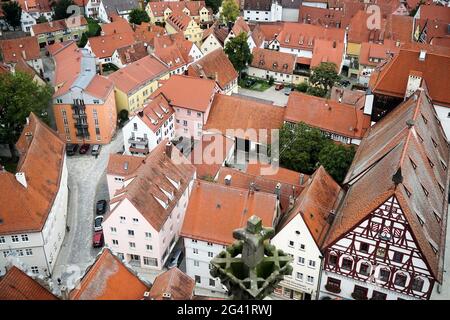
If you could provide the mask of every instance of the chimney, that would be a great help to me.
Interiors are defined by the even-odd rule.
[[[333,222],[335,218],[335,212],[334,210],[330,210],[329,215],[327,217],[327,222],[331,225]]]
[[[301,186],[302,185],[304,184],[304,176],[305,176],[302,172],[300,175],[300,182],[299,180]]]
[[[144,292],[143,296],[143,300],[150,300],[151,298],[150,297],[150,293],[151,292],[147,291],[145,292]]]
[[[231,185],[231,182],[232,176],[228,174],[224,179],[225,185],[229,185],[227,186]]]
[[[26,177],[24,172],[17,172],[15,175],[16,179],[20,184],[26,188],[27,188],[27,184]]]
[[[422,72],[411,70],[409,73],[406,90],[405,93],[405,99],[409,98],[412,94],[416,92],[417,88],[418,90],[422,83]]]
[[[61,292],[62,300],[69,300],[69,291],[67,287],[66,286],[62,286],[61,288]]]
[[[275,188],[275,194],[276,194],[278,199],[280,199],[281,193],[281,183],[277,183],[276,187]]]
[[[27,60],[27,58],[25,50],[22,50],[22,56],[24,60]]]
[[[403,181],[403,177],[401,171],[401,167],[399,167],[396,173],[393,175],[392,180],[395,184],[397,187],[397,185],[402,183]]]
[[[215,81],[218,82],[218,73],[216,70],[215,75]]]
[[[165,149],[166,154],[168,158],[171,158],[172,154],[172,144],[169,140],[166,144]]]
[[[419,61],[425,61],[426,55],[426,50],[421,50],[419,56]]]
[[[408,128],[412,128],[414,126],[415,122],[413,119],[410,119],[406,121],[406,123],[408,127]]]
[[[255,186],[255,182],[251,182],[249,188],[251,193],[255,191],[256,187]]]

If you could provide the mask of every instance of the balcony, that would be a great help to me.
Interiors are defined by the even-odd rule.
[[[368,300],[367,293],[357,292],[353,291],[355,292],[352,292],[351,296],[356,300]]]
[[[129,150],[131,152],[138,153],[147,154],[149,153],[149,149],[148,147],[144,148],[142,148],[130,147]]]
[[[340,286],[338,285],[331,284],[327,283],[325,286],[325,288],[326,290],[337,294],[341,292]]]
[[[86,123],[76,123],[75,126],[77,129],[86,129],[88,128],[88,124]]]
[[[311,71],[306,69],[297,69],[292,72],[296,75],[297,75],[309,77],[311,73]]]
[[[134,137],[136,138],[129,138],[127,142],[133,145],[143,146],[148,145],[148,138],[138,138]]]

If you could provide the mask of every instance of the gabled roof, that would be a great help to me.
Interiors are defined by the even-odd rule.
[[[151,97],[155,97],[161,93],[168,99],[170,104],[174,107],[179,107],[198,111],[202,112],[206,112],[208,109],[214,96],[216,85],[214,81],[209,79],[204,79],[188,76],[176,75],[172,75],[164,84],[153,93]],[[191,94],[195,91],[195,95]]]
[[[439,282],[442,278],[443,255],[447,220],[447,202],[449,182],[448,166],[449,162],[449,146],[442,128],[425,88],[418,91],[370,128],[359,147],[344,182],[349,188],[341,204],[324,246],[328,247],[392,196],[396,197],[418,246],[433,275]],[[423,221],[423,226],[418,217]]]
[[[190,41],[185,39],[181,33],[177,33],[175,34],[162,36],[154,38],[153,42],[154,50],[153,54],[169,66],[170,70],[175,70],[190,63],[193,59],[189,54],[191,50],[194,43]]]
[[[120,34],[127,33],[132,33],[134,32],[131,26],[127,20],[121,17],[117,17],[113,22],[107,23],[102,24],[101,28],[103,36],[104,35]]]
[[[257,48],[262,47],[263,43],[264,43],[265,39],[264,33],[263,33],[259,24],[257,24],[253,29],[250,35],[254,42]]]
[[[126,177],[132,176],[139,167],[143,163],[143,159],[140,157],[112,153],[110,154],[106,171],[107,174]]]
[[[186,31],[187,28],[192,19],[191,17],[183,13],[173,13],[167,17],[166,22],[167,23],[168,23],[177,30],[180,31]]]
[[[87,25],[87,21],[85,17],[81,16],[82,17],[70,17],[66,19],[56,20],[51,21],[43,23],[32,25],[31,27],[35,35],[39,35],[41,34],[62,31],[67,29],[71,29],[73,25],[77,27]]]
[[[375,62],[370,59],[379,59],[382,61],[386,60],[399,52],[400,48],[396,44],[394,41],[389,40],[385,40],[383,44],[379,44],[366,42],[362,43],[360,52],[359,61],[360,64],[366,66],[377,66],[381,61]]]
[[[92,51],[97,58],[104,58],[111,57],[115,50],[122,47],[134,44],[135,40],[132,33],[125,33],[121,34],[113,33],[113,34],[102,36],[93,37],[89,38],[88,43],[90,46]]]
[[[415,45],[406,45],[400,48],[400,52],[396,55],[378,71],[372,74],[369,85],[374,93],[404,98],[410,71],[415,71],[422,72],[423,76],[427,84],[429,94],[433,100],[433,103],[446,106],[450,106],[450,81],[441,81],[448,78],[447,70],[450,70],[450,49],[448,48],[435,46],[414,44]],[[419,60],[420,50],[426,51],[426,55],[424,61]]]
[[[203,32],[203,35],[202,40],[204,41],[209,35],[213,34],[218,41],[219,41],[222,46],[224,46],[224,42],[227,37],[229,32],[228,28],[217,23],[214,23],[211,27]]]
[[[59,299],[32,278],[16,267],[14,265],[4,276],[0,278],[0,300],[56,300]]]
[[[244,10],[261,11],[269,11],[271,10],[272,0],[246,0],[244,4]]]
[[[234,24],[231,30],[235,36],[237,36],[241,33],[243,32],[247,33],[248,36],[250,32],[250,28],[246,21],[245,21],[243,17],[239,16],[234,23]]]
[[[172,147],[172,154],[170,158],[166,153],[166,144],[167,140],[162,140],[150,153],[143,161],[145,162],[135,171],[134,177],[131,177],[124,182],[131,181],[126,187],[117,191],[115,197],[111,199],[110,204],[118,203],[116,207],[105,217],[105,221],[120,207],[120,203],[126,198],[152,226],[155,230],[160,231],[175,206],[186,189],[194,174],[195,168],[184,159],[177,149]]]
[[[108,76],[108,79],[112,81],[118,89],[127,94],[137,89],[143,84],[156,79],[160,77],[164,74],[168,72],[168,67],[158,60],[151,56],[147,56],[130,64],[114,72]]]
[[[158,275],[152,285],[150,292],[150,298],[153,300],[188,300],[192,299],[195,283],[193,279],[176,267],[164,272]]]
[[[281,5],[284,9],[285,8],[299,9],[302,3],[302,0],[281,0]]]
[[[16,0],[19,4],[23,11],[28,12],[34,12],[32,13],[38,12],[42,13],[46,12],[50,12],[52,11],[51,4],[50,6],[51,2],[50,0]]]
[[[188,69],[188,75],[193,76],[206,78],[216,80],[219,86],[223,89],[229,84],[233,81],[237,79],[238,75],[232,64],[225,53],[222,48],[218,48],[191,64]]]
[[[38,42],[36,37],[22,37],[24,38],[19,38],[0,41],[0,51],[2,55],[3,62],[8,63],[17,63],[20,59],[29,60],[40,59],[40,50]]]
[[[254,48],[252,53],[253,55],[253,59],[251,65],[251,67],[262,69],[274,72],[278,72],[288,74],[293,74],[296,62],[296,55],[292,54],[268,49]]]
[[[320,249],[330,226],[327,220],[330,213],[337,206],[339,196],[341,193],[341,188],[321,165],[307,182],[300,196],[298,197],[292,210],[283,217],[280,222],[277,229],[281,231],[294,217],[300,214],[316,243]]]
[[[141,280],[136,274],[126,267],[120,259],[112,253],[109,249],[105,248],[97,257],[95,262],[94,262],[81,280],[80,284],[70,292],[69,299],[72,300],[140,300],[144,298],[144,293],[148,291],[148,285]]]
[[[168,8],[173,12],[181,12],[185,8],[189,10],[191,16],[198,16],[199,12],[202,8],[206,8],[205,1],[152,1],[147,4],[147,8],[149,8],[155,17],[160,17],[164,15],[164,11]]]
[[[17,167],[17,172],[24,172],[27,183],[27,188],[18,182],[13,174],[5,171],[0,172],[0,234],[7,234],[23,232],[40,232],[44,226],[60,186],[65,152],[65,144],[52,129],[45,124],[32,112],[29,116],[29,124],[25,125],[21,135],[16,145],[20,155],[20,160]]]
[[[156,133],[159,128],[174,114],[174,110],[170,105],[165,97],[162,94],[155,97],[139,111],[137,112],[135,116],[141,119],[147,126],[150,130]]]
[[[313,53],[310,65],[312,69],[313,68],[319,66],[322,62],[335,63],[338,72],[344,57],[345,47],[344,42],[332,40],[334,41],[327,40],[317,39],[314,43]]]
[[[183,237],[191,238],[223,245],[230,245],[234,240],[232,235],[234,230],[245,226],[249,218],[253,215],[259,216],[262,220],[264,226],[268,227],[272,227],[275,216],[277,200],[275,195],[263,192],[252,192],[248,190],[218,184],[199,180],[196,180],[192,190],[181,233]]]
[[[276,38],[279,35],[283,28],[284,24],[284,22],[273,22],[271,23],[267,23],[259,24],[259,28],[261,31],[264,37],[265,41],[269,42]]]
[[[214,99],[208,119],[204,129],[213,132],[219,132],[226,134],[228,129],[241,129],[245,131],[248,129],[255,129],[259,140],[259,129],[269,130],[267,139],[269,143],[271,138],[270,129],[278,129],[282,127],[284,115],[284,108],[279,107],[264,103],[259,102],[252,99],[239,96],[229,96],[221,94],[217,94]],[[237,130],[234,134],[238,134],[238,137],[244,139],[253,139],[247,135],[243,136]]]
[[[336,27],[337,28],[341,27],[345,27],[345,20],[351,19],[346,17],[344,11],[315,7],[301,6],[299,12],[298,22],[303,23],[332,27]]]
[[[155,38],[166,34],[166,30],[163,27],[144,22],[140,24],[142,25],[136,25],[135,27],[134,36],[136,40],[137,41],[141,41],[148,44],[149,45],[153,45],[153,42]]]
[[[334,133],[345,137],[352,138],[361,139],[364,135],[370,126],[370,116],[363,114],[363,109],[357,106],[350,105],[336,101],[317,97],[298,92],[292,92],[289,97],[286,109],[284,120],[289,122],[298,123],[303,122],[311,126],[327,132]]]
[[[140,4],[138,0],[102,0],[102,2],[108,15],[114,14],[118,14],[121,12],[131,11],[131,10],[136,8],[140,8]]]
[[[147,50],[147,46],[142,42],[137,42],[137,43],[117,49],[117,53],[122,64],[125,65],[139,60],[149,55]]]

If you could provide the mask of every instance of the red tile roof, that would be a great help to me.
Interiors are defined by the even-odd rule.
[[[143,108],[143,109],[136,112],[136,116],[140,118],[148,127],[151,130],[156,133],[159,128],[174,114],[174,110],[165,97],[162,94],[155,97],[147,104]]]
[[[131,45],[135,43],[134,35],[130,33],[124,33],[122,34],[113,34],[105,36],[101,36],[93,37],[89,38],[88,43],[92,51],[97,58],[104,58],[111,57],[115,50],[122,47]]]
[[[148,56],[147,46],[142,42],[139,42],[134,44],[120,48],[117,49],[117,53],[122,64],[125,65],[136,61]]]
[[[450,106],[450,81],[441,81],[448,78],[448,71],[450,68],[450,49],[443,47],[416,44],[414,45],[406,45],[401,48],[399,53],[392,58],[389,62],[382,66],[380,70],[372,74],[369,85],[374,93],[404,98],[409,74],[412,71],[418,71],[423,73],[423,78],[426,82],[428,87],[429,93],[432,98],[434,103],[446,106]],[[426,50],[426,56],[424,61],[419,60],[420,50]]]
[[[336,28],[345,27],[345,23],[344,20],[346,17],[345,13],[342,11],[324,8],[313,7],[305,6],[301,6],[299,12],[298,22],[303,23],[318,25],[325,27],[334,27]]]
[[[166,18],[166,23],[170,24],[173,27],[178,31],[186,31],[187,28],[192,19],[191,17],[183,13],[173,13]]]
[[[195,285],[195,281],[190,277],[177,268],[176,267],[171,269],[164,272],[156,277],[155,281],[154,281],[150,291],[150,298],[153,300],[188,300],[192,299]]]
[[[51,293],[45,288],[32,278],[16,267],[14,265],[4,276],[0,278],[0,300],[57,300],[58,298]]]
[[[170,159],[166,153],[166,139],[157,145],[144,160],[145,161],[136,171],[133,177],[128,178],[130,181],[125,188],[118,190],[115,196],[110,202],[111,204],[118,203],[118,205],[105,217],[105,221],[120,206],[120,202],[126,198],[144,217],[158,232],[161,229],[175,206],[186,189],[194,174],[195,168],[178,152],[176,148],[172,148],[172,155]],[[166,193],[173,194],[173,198],[169,198]],[[165,208],[157,199],[166,204]],[[178,189],[174,184],[178,184]]]
[[[47,12],[51,12],[52,10],[51,5],[51,1],[49,0],[17,0],[23,11],[30,12],[38,12],[42,13]]]
[[[359,147],[344,183],[350,186],[342,202],[324,246],[329,246],[392,196],[397,198],[415,240],[432,274],[439,282],[442,278],[443,256],[447,218],[449,172],[442,164],[449,165],[449,146],[442,127],[425,89],[419,90],[373,126],[369,130]],[[419,221],[418,214],[422,217],[423,225]],[[432,245],[437,251],[437,255],[433,250]]]
[[[191,76],[202,77],[211,79],[216,80],[218,84],[223,91],[232,81],[237,81],[238,73],[234,68],[232,64],[225,53],[222,48],[218,48],[191,64],[188,69],[188,75]]]
[[[108,79],[112,81],[116,87],[126,94],[130,93],[137,89],[144,84],[159,78],[168,73],[168,69],[165,65],[155,58],[151,56],[147,56],[126,66],[116,71],[108,76]]]
[[[168,8],[173,11],[180,12],[185,8],[187,8],[192,16],[198,16],[199,12],[202,8],[206,7],[204,1],[152,1],[147,4],[147,8],[149,8],[156,17],[160,17],[164,15],[164,11]]]
[[[319,26],[307,24],[299,23],[285,23],[283,28],[277,38],[279,42],[281,47],[286,47],[291,48],[312,50],[314,46],[314,42],[319,39],[325,40],[336,41],[344,41],[345,30],[341,29],[333,28],[327,28]]]
[[[296,55],[267,49],[254,48],[252,53],[253,55],[253,59],[251,65],[251,67],[257,68],[274,72],[278,72],[288,74],[293,74],[295,67],[296,59]]]
[[[284,24],[283,22],[277,22],[275,23],[268,23],[260,24],[259,27],[264,36],[265,40],[270,42],[278,36],[283,28]]]
[[[300,214],[317,245],[321,246],[330,227],[330,225],[327,221],[328,216],[333,209],[337,207],[339,196],[341,192],[341,188],[326,171],[321,165],[314,173],[308,181],[302,192],[296,201],[293,209],[282,218],[277,229],[281,230],[296,216]]]
[[[259,135],[259,129],[269,130],[282,128],[284,116],[284,108],[262,103],[248,98],[233,96],[229,96],[221,94],[217,94],[214,99],[208,119],[204,129],[213,132],[220,132],[226,135],[227,129],[241,129],[243,130],[252,129],[256,130],[258,140],[263,139]],[[255,137],[251,137],[248,133],[236,131],[235,133],[238,138],[254,140]],[[269,143],[271,138],[269,131],[267,139]]]
[[[234,24],[231,30],[235,36],[237,36],[241,33],[243,32],[247,33],[247,36],[250,32],[250,28],[246,21],[245,21],[243,17],[239,16],[234,23]]]
[[[38,35],[47,33],[51,33],[68,29],[70,29],[72,25],[76,25],[77,27],[82,26],[87,26],[87,19],[82,15],[79,19],[75,17],[64,19],[51,21],[43,23],[32,25],[31,27],[35,35]]]
[[[173,75],[156,91],[151,96],[155,97],[161,93],[165,96],[173,107],[179,107],[203,112],[207,112],[216,91],[216,85],[214,81],[207,79],[203,79],[194,77],[178,75]],[[191,94],[195,91],[195,95]]]
[[[136,25],[134,33],[134,38],[135,36],[136,41],[141,41],[150,45],[152,45],[155,37],[161,36],[166,34],[166,30],[162,27],[161,26],[153,25],[149,23],[143,23],[140,25]]]
[[[102,99],[106,99],[114,88],[113,84],[109,79],[99,75],[95,75],[94,77],[86,88],[85,91],[95,97]]]
[[[106,170],[107,174],[126,177],[133,175],[143,162],[143,158],[134,156],[115,154],[117,153],[111,153],[109,157],[107,168]]]
[[[123,264],[118,257],[112,254],[110,250],[105,248],[81,280],[80,284],[75,289],[71,291],[69,296],[70,300],[139,300],[143,299],[144,295],[149,289],[147,284],[140,280],[138,276]]]
[[[28,60],[40,59],[40,50],[38,42],[36,37],[25,37],[16,39],[2,40],[0,42],[0,51],[2,55],[3,62],[8,63],[15,63],[22,58]]]
[[[360,65],[367,66],[377,66],[381,62],[386,60],[399,52],[400,48],[396,44],[394,41],[386,40],[383,44],[379,44],[366,42],[362,43],[360,52],[359,61]],[[379,59],[376,61],[372,60],[374,59]]]
[[[108,36],[106,35],[119,34],[128,33],[132,33],[134,32],[131,26],[127,20],[121,17],[117,17],[113,22],[107,23],[101,25],[102,34]]]
[[[16,145],[20,155],[20,160],[17,167],[17,172],[24,172],[27,183],[27,189],[18,182],[13,174],[4,171],[0,173],[0,217],[2,221],[0,225],[0,234],[6,234],[24,232],[40,232],[44,226],[60,186],[65,152],[65,144],[52,129],[45,124],[32,112],[29,117],[29,124],[25,126]]]
[[[370,126],[370,116],[364,115],[361,108],[331,100],[308,95],[298,92],[292,92],[289,98],[285,115],[285,121],[296,123],[302,122],[327,132],[334,133],[345,137],[352,138],[361,139],[364,135]]]
[[[343,60],[345,51],[345,47],[344,42],[338,41],[333,41],[317,39],[314,43],[313,54],[310,66],[313,68],[319,66],[322,62],[335,63],[338,72]]]
[[[275,195],[262,192],[251,192],[247,190],[199,180],[196,180],[192,190],[181,233],[183,237],[191,238],[223,245],[229,245],[234,241],[232,234],[235,229],[245,227],[248,219],[253,215],[259,216],[262,220],[264,227],[272,227],[275,218],[277,201]]]

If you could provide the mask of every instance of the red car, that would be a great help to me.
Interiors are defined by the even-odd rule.
[[[284,87],[284,85],[282,84],[278,84],[275,86],[275,90],[278,91],[282,90]]]
[[[80,147],[79,152],[79,154],[86,154],[88,151],[90,147],[90,145],[88,144],[84,144]]]
[[[104,240],[103,231],[95,231],[93,237],[93,247],[95,248],[102,247],[104,244]]]

